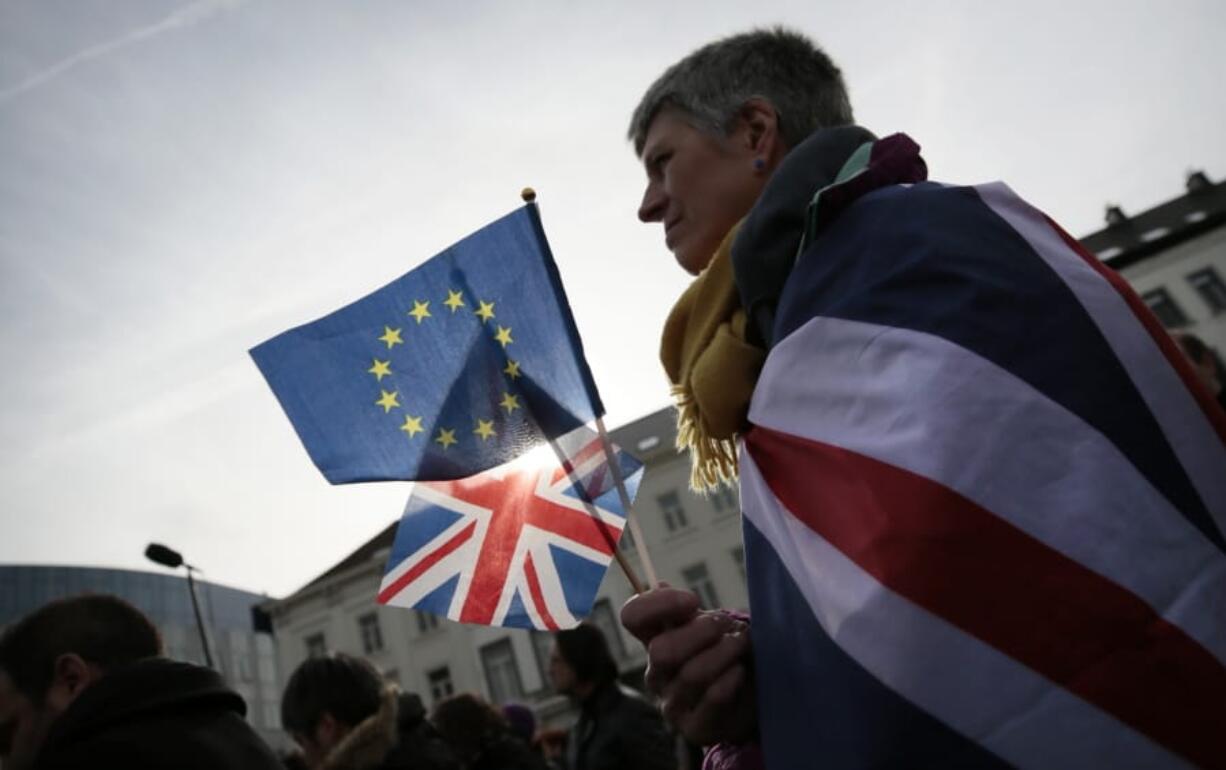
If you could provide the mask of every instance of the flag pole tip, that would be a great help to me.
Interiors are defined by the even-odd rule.
[[[525,203],[533,203],[536,198],[536,193],[534,189],[530,187],[524,187],[521,192],[521,197]]]

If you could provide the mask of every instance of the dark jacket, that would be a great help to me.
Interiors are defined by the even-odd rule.
[[[409,693],[401,694],[392,686],[385,691],[382,703],[378,711],[354,727],[329,754],[324,763],[324,770],[460,770],[460,765],[443,739],[425,717],[425,711],[418,696]]]
[[[545,760],[519,739],[509,734],[494,736],[486,742],[481,751],[467,767],[467,770],[547,770],[548,766]]]
[[[671,736],[667,731],[659,711],[636,693],[615,683],[609,683],[592,693],[582,705],[580,717],[570,734],[567,747],[567,770],[675,770],[676,763]]]
[[[76,768],[173,768],[177,770],[280,769],[278,758],[243,719],[247,708],[239,695],[228,688],[215,671],[185,663],[155,657],[110,672],[85,690],[53,724],[34,767],[40,770],[68,770]]]

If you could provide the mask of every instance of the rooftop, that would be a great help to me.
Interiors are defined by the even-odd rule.
[[[1226,181],[1213,182],[1200,170],[1187,175],[1185,194],[1134,215],[1129,215],[1116,205],[1108,205],[1105,212],[1106,227],[1082,238],[1082,244],[1115,270],[1120,270],[1226,224]]]

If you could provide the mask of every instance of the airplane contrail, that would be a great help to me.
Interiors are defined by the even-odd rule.
[[[0,90],[0,106],[56,78],[79,65],[106,55],[125,47],[148,39],[171,30],[187,27],[202,21],[220,10],[237,5],[242,0],[198,0],[176,10],[161,20],[128,32],[114,39],[94,45],[64,59],[12,86]]]

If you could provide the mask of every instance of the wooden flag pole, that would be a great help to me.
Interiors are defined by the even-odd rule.
[[[638,518],[631,509],[631,504],[621,471],[620,465],[616,460],[612,444],[602,419],[598,415],[596,423],[610,468],[612,472],[627,521],[648,582],[648,590],[659,586],[658,577],[639,524]],[[639,588],[635,588],[636,593],[644,593]]]
[[[611,543],[613,554],[619,566],[636,594],[640,594],[658,585],[658,580],[637,520],[632,514],[629,496],[607,432],[601,417],[597,417],[596,422],[606,458],[613,475],[628,525],[648,581],[646,588],[621,551],[616,542]],[[549,442],[563,467],[577,485],[578,481],[573,475],[569,460],[554,441]],[[603,534],[607,533],[593,504],[585,501],[585,506]],[[521,199],[527,204],[535,203],[536,191],[530,187],[524,187],[521,192]]]
[[[597,528],[608,544],[615,559],[636,594],[644,593],[644,589],[642,582],[619,548],[618,543],[611,535],[608,528],[601,519],[599,512],[592,501],[585,499],[587,495],[568,457],[555,440],[549,438],[549,444],[553,449],[560,464],[570,480],[581,493],[580,499]],[[615,472],[614,479],[619,479],[620,474]]]

